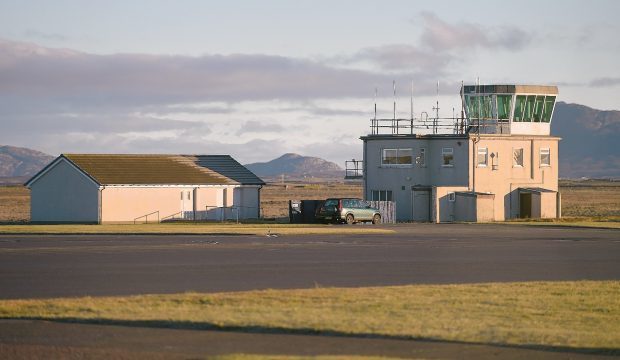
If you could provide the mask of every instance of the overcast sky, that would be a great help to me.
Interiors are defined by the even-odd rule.
[[[604,109],[620,109],[620,0],[560,1],[316,1],[5,1],[0,3],[0,144],[29,147],[55,155],[74,152],[231,154],[243,163],[266,161],[287,152],[323,157],[343,165],[344,159],[361,158],[361,135],[367,134],[373,112],[374,88],[378,88],[378,116],[392,117],[392,80],[397,82],[398,115],[409,118],[411,80],[414,88],[414,113],[431,112],[439,82],[440,116],[449,116],[460,107],[459,88],[461,82],[544,84],[559,85],[559,100]]]

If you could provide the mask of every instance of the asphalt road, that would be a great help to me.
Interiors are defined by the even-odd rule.
[[[416,224],[390,227],[398,232],[390,235],[281,236],[276,238],[253,236],[189,236],[167,235],[152,236],[80,235],[0,235],[0,299],[140,294],[193,291],[210,292],[274,288],[307,288],[319,285],[352,287],[424,283],[466,283],[498,281],[620,279],[620,231],[610,230],[494,225],[438,225]],[[0,358],[49,359],[115,358],[119,359],[198,358],[230,353],[316,355],[375,355],[405,358],[452,358],[500,359],[544,358],[573,359],[593,356],[573,349],[535,349],[449,342],[339,336],[171,329],[93,324],[81,324],[23,320],[0,320]]]
[[[549,280],[620,279],[620,231],[616,230],[499,225],[444,225],[416,224],[392,227],[397,234],[384,235],[281,236],[276,238],[254,236],[104,235],[0,235],[0,299],[29,298],[169,293],[190,291],[211,292],[275,288],[306,288],[318,286],[356,287],[424,283],[462,283]]]

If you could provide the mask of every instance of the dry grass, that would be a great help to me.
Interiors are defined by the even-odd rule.
[[[363,198],[363,192],[360,184],[348,184],[333,182],[331,183],[316,183],[312,184],[304,183],[270,184],[264,187],[261,191],[261,200],[265,218],[288,217],[288,200],[320,200],[332,197],[346,197]]]
[[[36,225],[0,225],[0,233],[18,234],[23,233],[48,234],[198,234],[257,235],[264,236],[269,234],[294,235],[375,234],[393,233],[393,230],[383,229],[370,226],[325,225],[321,224],[246,224],[224,223],[200,223],[186,222],[184,223],[121,224],[86,225],[80,224]]]
[[[566,347],[592,351],[620,351],[620,281],[579,281],[574,282],[539,282],[451,285],[423,285],[365,288],[320,288],[301,290],[273,290],[212,294],[187,293],[183,294],[119,297],[46,299],[40,300],[0,300],[0,318],[30,318],[163,327],[247,329],[251,331],[369,335],[524,346]]]
[[[0,222],[5,222],[28,221],[30,217],[30,192],[27,188],[20,185],[21,186],[0,186]]]
[[[609,217],[611,216],[620,217],[620,182],[600,181],[595,180],[583,181],[571,181],[567,180],[560,182],[560,190],[562,194],[562,215],[566,217]]]
[[[342,356],[328,355],[306,356],[282,355],[270,355],[238,354],[231,354],[227,355],[222,355],[208,358],[215,360],[385,360],[396,359],[396,358],[368,356],[360,356],[348,355]]]

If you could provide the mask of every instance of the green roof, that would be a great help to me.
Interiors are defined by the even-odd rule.
[[[219,185],[225,184],[264,185],[263,181],[228,155],[146,155],[135,154],[128,155],[106,154],[64,154],[60,156],[68,160],[99,184],[104,185]],[[208,166],[211,161],[227,171],[217,171]]]

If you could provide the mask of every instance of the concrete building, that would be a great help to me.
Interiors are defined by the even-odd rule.
[[[363,167],[353,161],[354,168],[347,164],[347,179],[362,178],[366,200],[390,200],[396,202],[396,215],[398,221],[425,221],[438,222],[461,221],[496,221],[523,217],[554,218],[560,216],[560,197],[558,190],[558,138],[550,135],[550,125],[558,90],[553,86],[495,85],[471,86],[461,88],[463,104],[462,117],[452,119],[427,118],[417,119],[371,119],[371,134],[363,137]],[[420,135],[415,132],[426,127],[432,130],[431,134]],[[451,134],[439,134],[441,128],[449,130]]]
[[[50,223],[116,223],[151,222],[175,219],[207,219],[220,220],[226,218],[243,219],[260,217],[260,190],[264,182],[228,155],[128,155],[90,154],[62,154],[25,184],[31,191],[31,221]]]

